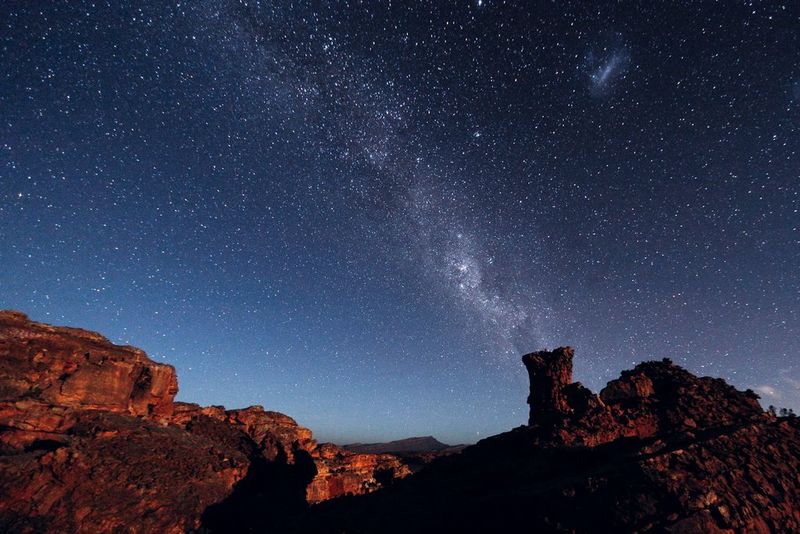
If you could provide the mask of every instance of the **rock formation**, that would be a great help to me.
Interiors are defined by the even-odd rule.
[[[539,443],[544,446],[584,445],[595,446],[622,438],[650,438],[655,436],[691,432],[700,429],[721,428],[753,421],[763,421],[767,415],[760,406],[757,395],[753,391],[739,392],[720,379],[699,378],[668,361],[642,363],[609,383],[597,396],[579,383],[571,381],[573,349],[566,347],[551,352],[539,352],[524,356],[523,360],[531,376],[530,384],[532,401],[529,424],[537,433]]]
[[[309,503],[317,503],[334,497],[367,493],[391,483],[393,479],[408,475],[411,471],[398,457],[390,454],[369,454],[353,453],[330,443],[319,446],[314,452],[314,456],[317,460],[317,476],[312,480],[307,489],[307,498]]]
[[[763,411],[753,391],[740,392],[718,379],[697,377],[667,360],[642,363],[609,383],[598,395],[572,380],[572,348],[537,352],[522,357],[531,382],[529,424],[482,441],[456,454],[437,458],[413,476],[398,456],[349,451],[331,444],[317,444],[310,431],[287,416],[255,406],[237,411],[173,401],[178,388],[173,368],[150,361],[138,348],[116,346],[95,333],[34,323],[18,312],[0,312],[0,532],[29,533],[126,532],[130,533],[241,532],[477,532],[502,531],[581,532],[800,532],[800,421]]]
[[[317,445],[309,431],[287,416],[257,406],[236,410],[174,402],[178,384],[173,367],[153,362],[140,349],[114,345],[99,334],[78,329],[50,326],[30,321],[23,313],[0,311],[0,532],[79,532],[182,533],[200,528],[212,532],[231,532],[267,529],[282,522],[289,514],[302,512],[309,502],[371,491],[409,472],[395,455],[354,454],[329,444]]]
[[[65,425],[71,425],[69,418],[79,410],[100,410],[135,416],[147,416],[153,419],[162,419],[171,416],[173,399],[178,390],[174,368],[153,362],[140,349],[113,345],[98,334],[79,329],[54,327],[29,321],[25,315],[18,312],[0,312],[0,416],[5,429],[0,436],[0,442],[24,447],[32,441],[63,433]]]
[[[800,423],[797,418],[778,418],[760,408],[755,393],[738,391],[719,379],[697,377],[667,360],[642,363],[611,382],[597,395],[571,380],[572,349],[562,348],[527,355],[522,359],[531,377],[530,424],[486,439],[454,456],[437,459],[421,472],[373,494],[323,503],[308,512],[297,532],[386,532],[431,531],[454,532],[713,532],[800,532]]]
[[[552,352],[544,351],[536,352],[525,355],[522,360],[528,372],[531,386],[531,390],[528,399],[530,410],[529,424],[533,425],[539,423],[548,422],[570,411],[570,407],[563,390],[572,383],[572,365],[573,349],[569,347],[563,347]]]
[[[239,410],[226,410],[218,406],[205,407],[180,402],[175,404],[175,413],[171,421],[191,432],[196,432],[197,425],[211,419],[236,428],[248,436],[257,448],[259,455],[269,461],[301,466],[305,463],[306,472],[313,471],[312,478],[304,483],[304,496],[308,503],[314,503],[345,495],[359,494],[373,491],[394,478],[405,476],[411,472],[396,456],[388,454],[360,454],[351,452],[329,443],[317,444],[310,430],[300,426],[291,418],[281,413],[266,411],[258,405]]]

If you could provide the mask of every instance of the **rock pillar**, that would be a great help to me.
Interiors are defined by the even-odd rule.
[[[541,351],[523,355],[522,360],[529,374],[530,384],[530,393],[527,401],[530,406],[529,425],[547,424],[557,418],[570,412],[569,404],[563,388],[572,383],[572,361],[574,349],[570,347],[562,347],[551,351]]]

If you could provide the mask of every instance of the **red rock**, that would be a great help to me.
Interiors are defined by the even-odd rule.
[[[600,397],[605,403],[610,403],[636,399],[643,399],[649,397],[654,394],[654,389],[653,384],[649,377],[643,374],[635,374],[612,381],[601,391]]]
[[[294,456],[297,451],[313,452],[316,447],[316,443],[312,438],[312,433],[309,429],[299,426],[293,418],[277,412],[265,411],[261,406],[254,406],[241,410],[231,410],[226,413],[228,423],[243,430],[257,443],[264,456],[270,460],[275,460],[280,457],[285,457],[288,463],[294,463]]]
[[[283,414],[265,411],[259,406],[253,406],[245,409],[225,411],[222,407],[203,408],[183,403],[176,403],[174,421],[186,428],[191,429],[191,422],[200,416],[213,418],[239,429],[251,438],[264,458],[271,461],[279,461],[294,466],[300,453],[303,459],[311,459],[315,468],[315,473],[306,490],[306,499],[310,504],[349,494],[356,495],[375,490],[391,479],[405,476],[411,473],[408,467],[395,456],[387,454],[355,454],[330,443],[318,444],[313,439],[311,431],[298,425],[293,419]]]
[[[481,441],[454,455],[438,458],[414,477],[406,477],[409,468],[394,454],[357,454],[331,444],[317,444],[310,431],[289,417],[257,406],[236,410],[172,402],[177,389],[172,368],[152,362],[139,349],[115,346],[96,333],[32,323],[19,313],[0,312],[0,532],[43,533],[82,532],[179,533],[201,529],[208,532],[300,532],[515,531],[578,532],[601,531],[727,532],[800,532],[800,420],[765,414],[753,392],[741,392],[718,379],[696,377],[668,361],[644,362],[613,381],[597,395],[571,379],[572,349],[527,354],[524,361],[531,378],[531,424]],[[352,493],[353,499],[331,499]]]
[[[307,504],[350,493],[357,494],[374,490],[409,471],[392,455],[354,455],[331,445],[318,446],[309,430],[298,425],[291,417],[256,406],[235,410],[176,402],[177,383],[173,367],[153,362],[138,348],[114,345],[101,335],[83,330],[35,323],[19,312],[0,312],[0,532],[70,533],[75,532],[181,533],[200,528],[215,532],[271,530],[289,514],[302,511]]]
[[[317,474],[307,488],[307,499],[310,504],[345,495],[357,495],[371,492],[382,487],[394,479],[405,477],[411,473],[410,469],[396,456],[389,454],[361,454],[353,453],[331,444],[323,444],[314,456],[317,469]]]
[[[172,412],[172,404],[177,391],[177,380],[173,367],[153,362],[138,348],[114,345],[101,335],[76,328],[57,327],[29,321],[25,315],[18,312],[0,311],[0,402],[15,402],[21,399],[35,399],[52,405],[84,409],[94,409],[154,417],[169,416]]]
[[[180,533],[200,527],[200,519],[207,507],[224,499],[230,494],[236,482],[244,477],[249,464],[247,456],[240,451],[220,448],[214,442],[152,422],[114,413],[87,410],[77,412],[70,433],[59,441],[36,441],[25,450],[0,456],[0,531],[22,533],[45,532],[59,533],[78,532],[151,532]]]

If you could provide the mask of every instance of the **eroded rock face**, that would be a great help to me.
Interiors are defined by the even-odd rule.
[[[226,500],[249,472],[253,455],[247,435],[228,425],[208,434],[188,432],[172,424],[177,383],[173,367],[153,362],[140,349],[114,345],[101,335],[79,329],[56,327],[30,321],[20,312],[0,312],[0,532],[159,532],[180,533],[201,527],[203,514],[211,505]]]
[[[524,362],[531,377],[531,424],[487,439],[454,455],[438,458],[416,476],[403,478],[408,468],[393,455],[356,454],[331,444],[317,444],[310,431],[287,416],[256,406],[239,410],[172,402],[176,389],[172,368],[153,363],[138,349],[116,346],[94,333],[32,323],[19,313],[0,312],[0,532],[30,533],[111,532],[146,533],[299,531],[304,532],[512,531],[573,532],[622,531],[696,532],[800,532],[800,422],[795,418],[777,418],[761,409],[753,392],[740,392],[719,379],[699,378],[668,361],[642,363],[608,384],[598,395],[571,380],[572,352],[569,348],[526,355]],[[350,493],[355,497],[329,500]]]
[[[193,404],[176,403],[173,421],[190,431],[194,430],[201,419],[210,418],[236,428],[251,438],[260,455],[268,461],[296,466],[311,476],[305,483],[305,497],[308,503],[315,503],[345,495],[356,495],[372,491],[390,483],[392,479],[407,476],[411,471],[397,456],[389,454],[356,454],[330,443],[317,444],[310,430],[299,425],[291,418],[281,413],[265,411],[260,405],[238,410],[225,410],[221,407],[202,407]]]
[[[0,312],[0,532],[39,533],[69,533],[74,532],[181,533],[201,528],[207,532],[249,532],[275,529],[290,515],[304,511],[308,503],[373,490],[408,472],[392,455],[355,455],[331,445],[318,446],[311,433],[288,416],[257,406],[236,410],[174,402],[177,384],[173,367],[153,362],[140,349],[114,345],[97,333],[36,323],[19,312]]]
[[[242,409],[227,410],[221,406],[202,407],[196,404],[177,402],[175,406],[175,412],[170,421],[190,430],[201,418],[210,418],[235,428],[246,434],[257,447],[261,456],[270,461],[278,461],[290,464],[295,463],[298,450],[309,453],[315,449],[316,445],[310,430],[301,426],[292,418],[277,412],[266,411],[260,406],[253,406]]]
[[[531,398],[541,400],[531,404],[530,426],[536,429],[543,445],[583,445],[594,446],[625,437],[647,438],[666,433],[690,432],[698,428],[717,428],[750,421],[763,421],[766,415],[758,402],[758,397],[752,392],[739,392],[719,379],[699,378],[668,361],[639,363],[633,370],[623,372],[620,378],[612,381],[597,395],[577,383],[564,384],[569,375],[562,370],[572,368],[572,350],[567,348],[547,353],[535,353],[549,356],[538,360],[550,363],[534,367],[530,365],[531,355],[526,355],[523,360],[531,376]]]
[[[543,351],[527,354],[521,359],[528,371],[531,387],[528,403],[530,407],[529,424],[546,423],[570,411],[570,407],[564,391],[566,387],[572,383],[572,365],[573,349],[569,347],[562,347],[552,351]]]
[[[390,454],[364,454],[352,453],[335,445],[327,443],[320,446],[315,452],[314,456],[318,471],[315,477],[307,489],[307,498],[310,503],[315,503],[345,495],[357,495],[367,493],[391,484],[394,479],[407,476],[411,471],[398,457]]]
[[[168,417],[172,412],[173,400],[178,391],[176,375],[173,367],[153,362],[138,348],[115,345],[99,334],[75,328],[56,327],[30,321],[22,312],[0,311],[0,402],[16,402],[22,399],[38,401],[51,405],[80,409],[96,409],[139,416]]]
[[[20,533],[70,533],[125,532],[140,533],[161,532],[178,534],[201,527],[201,516],[208,507],[227,498],[238,481],[245,477],[250,461],[244,450],[225,446],[206,437],[195,435],[150,421],[108,412],[84,410],[72,413],[72,423],[67,433],[56,440],[36,440],[23,449],[0,455],[0,531]]]
[[[667,360],[642,363],[612,382],[597,395],[570,379],[571,349],[528,355],[523,360],[531,376],[531,424],[484,440],[454,456],[437,459],[423,471],[378,492],[343,501],[330,501],[312,509],[297,532],[405,532],[418,530],[452,532],[758,532],[799,532],[800,524],[800,418],[776,418],[762,410],[754,393],[739,391],[719,379],[697,377]]]

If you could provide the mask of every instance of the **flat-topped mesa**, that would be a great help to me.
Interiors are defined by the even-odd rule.
[[[527,401],[530,406],[529,425],[540,424],[547,424],[571,411],[564,389],[572,383],[572,362],[574,349],[570,347],[561,347],[551,351],[546,350],[530,353],[523,356],[522,360],[528,372],[530,381],[530,393]]]

